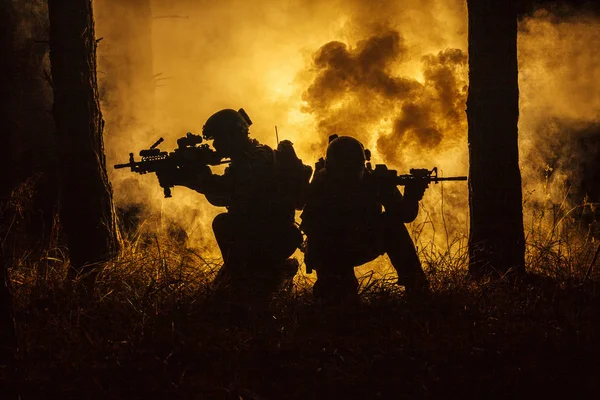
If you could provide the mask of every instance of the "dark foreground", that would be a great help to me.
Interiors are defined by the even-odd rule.
[[[425,301],[407,301],[401,292],[383,281],[366,289],[362,306],[346,309],[323,309],[311,303],[308,295],[284,292],[267,310],[251,312],[215,302],[200,285],[192,291],[178,287],[178,278],[170,282],[146,284],[144,291],[135,290],[135,284],[124,278],[121,284],[97,288],[92,295],[60,286],[29,291],[16,299],[20,346],[14,374],[9,367],[2,370],[5,398],[38,399],[53,397],[64,399],[101,399],[196,398],[219,399],[399,398],[443,397],[458,398],[563,397],[573,398],[596,397],[600,391],[600,286],[593,283],[558,283],[544,280],[518,287],[505,283],[442,282],[432,297]]]

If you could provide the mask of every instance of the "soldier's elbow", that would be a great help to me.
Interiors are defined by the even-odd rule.
[[[406,215],[405,216],[403,223],[409,223],[413,222],[416,218],[418,214],[417,212],[413,213],[410,214]]]
[[[227,198],[220,196],[205,194],[205,196],[209,203],[214,206],[221,207],[226,207],[229,203]]]
[[[404,223],[410,223],[414,221],[417,217],[418,213],[418,208],[401,208],[397,210],[396,215],[398,215],[398,219],[402,221]]]

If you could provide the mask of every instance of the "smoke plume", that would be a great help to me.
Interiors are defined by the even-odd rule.
[[[600,22],[595,14],[578,12],[561,8],[559,14],[543,9],[538,10],[521,22],[519,36],[519,58],[521,99],[520,144],[526,201],[538,207],[560,204],[566,200],[569,208],[587,202],[600,202],[598,183],[600,167],[600,87],[600,56],[596,50],[600,45]]]
[[[125,162],[127,155],[151,144],[160,136],[165,138],[163,150],[173,149],[177,138],[189,131],[198,133],[207,117],[222,108],[244,108],[252,118],[251,135],[270,147],[276,144],[274,125],[278,126],[280,139],[291,139],[305,163],[311,164],[324,154],[328,135],[335,133],[357,136],[373,153],[373,163],[384,163],[404,174],[410,167],[437,167],[446,175],[465,175],[468,170],[465,104],[467,92],[467,12],[464,0],[385,1],[336,0],[328,2],[289,0],[279,2],[230,0],[221,2],[182,0],[137,0],[129,2],[97,1],[97,30],[99,38],[99,64],[106,129],[107,163]],[[598,121],[600,72],[598,54],[600,32],[597,16],[540,10],[523,18],[519,24],[520,110],[520,137],[521,163],[526,204],[548,201],[548,194],[567,174],[571,183],[595,155],[589,151]],[[171,199],[164,199],[154,176],[131,176],[125,170],[110,171],[117,200],[123,204],[142,197],[152,211],[179,220],[193,240],[212,246],[211,218],[224,210],[209,205],[202,195],[177,186]],[[445,184],[443,195],[439,184],[428,189],[419,219],[413,226],[425,226],[423,232],[439,239],[444,221],[450,234],[468,231],[468,195],[466,183]],[[139,188],[123,182],[132,178],[139,182]],[[579,136],[590,138],[578,145],[573,140]]]
[[[399,167],[402,159],[412,166],[423,154],[417,147],[437,150],[427,156],[427,166],[445,167],[464,174],[466,144],[457,152],[450,144],[452,135],[440,122],[439,111],[448,108],[446,73],[461,75],[465,69],[452,60],[464,58],[465,40],[464,6],[461,1],[406,1],[401,6],[391,0],[369,4],[359,1],[309,2],[294,0],[279,2],[230,0],[226,2],[143,0],[124,2],[107,0],[97,3],[97,33],[103,39],[99,44],[99,64],[105,121],[108,165],[124,162],[128,154],[150,145],[160,136],[165,138],[162,149],[171,151],[177,138],[189,131],[197,133],[210,115],[222,108],[245,108],[254,122],[250,130],[253,137],[268,145],[275,146],[274,125],[278,126],[280,139],[291,139],[305,163],[311,164],[324,154],[327,132],[343,130],[367,141],[379,162],[388,161],[392,167]],[[212,241],[210,222],[214,215],[225,210],[208,205],[203,196],[184,188],[176,187],[172,199],[165,200],[154,176],[131,176],[124,170],[110,170],[118,204],[138,204],[142,198],[151,212],[180,221],[195,242]],[[404,134],[402,141],[416,150],[410,157],[392,141]],[[444,105],[428,106],[427,101],[438,96]],[[376,143],[381,136],[387,136],[387,142]],[[443,147],[451,153],[438,153]],[[457,159],[463,164],[454,169]],[[131,185],[132,177],[140,185]]]
[[[313,115],[317,121],[319,140],[317,144],[323,148],[330,134],[351,135],[369,143],[375,136],[378,151],[384,156],[385,161],[400,165],[404,152],[422,153],[438,148],[445,138],[465,134],[456,129],[465,125],[464,104],[466,100],[466,70],[467,56],[459,49],[448,49],[421,57],[423,81],[419,82],[415,77],[397,75],[393,72],[409,59],[407,43],[398,31],[391,29],[360,41],[353,47],[337,41],[328,42],[315,53],[312,67],[317,75],[302,97],[306,104],[305,111]]]

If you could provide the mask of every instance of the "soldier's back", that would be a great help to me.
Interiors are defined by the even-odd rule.
[[[251,223],[258,224],[268,227],[272,225],[281,225],[293,222],[293,210],[284,209],[278,198],[277,181],[275,173],[275,164],[274,151],[268,146],[259,144],[255,142],[242,159],[232,163],[227,172],[232,181],[232,190],[231,203],[229,207],[229,212],[234,215],[246,219]]]
[[[318,235],[339,235],[345,232],[353,232],[370,229],[377,221],[382,212],[382,207],[377,197],[377,191],[373,181],[367,174],[362,181],[347,182],[338,180],[331,176],[325,168],[316,173],[311,185],[306,206],[302,215],[303,225]]]

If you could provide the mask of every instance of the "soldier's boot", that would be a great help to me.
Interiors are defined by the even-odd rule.
[[[323,306],[331,306],[354,305],[360,303],[360,298],[358,292],[358,281],[355,276],[353,267],[338,269],[332,271],[322,267],[317,270],[317,280],[314,285],[313,290],[313,294],[316,300]]]
[[[289,258],[281,261],[276,261],[268,263],[262,262],[256,268],[256,274],[253,278],[253,284],[256,293],[262,293],[258,296],[269,301],[270,301],[276,293],[286,290],[290,290],[293,285],[293,280],[299,268],[299,263],[297,259],[293,258]]]
[[[239,269],[233,268],[233,265],[227,265],[229,274],[223,280],[224,293],[227,293],[232,301],[244,303],[258,307],[266,307],[273,298],[276,293],[282,290],[289,289],[293,284],[293,279],[297,272],[299,267],[299,262],[294,258],[278,261],[268,261],[263,259],[257,260],[250,260]]]
[[[230,261],[221,267],[212,283],[213,293],[214,296],[217,301],[228,303],[242,303],[248,295],[250,278],[245,270],[247,266],[234,263]]]
[[[430,293],[429,283],[423,271],[419,267],[419,271],[415,271],[412,275],[399,277],[398,284],[405,287],[405,292],[408,297],[414,298],[427,297]]]

